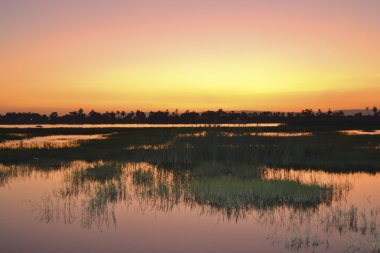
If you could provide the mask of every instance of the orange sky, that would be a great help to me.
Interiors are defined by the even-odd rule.
[[[101,110],[134,110],[185,109],[198,110],[222,108],[226,110],[277,110],[281,111],[300,110],[305,108],[342,109],[362,108],[380,104],[380,18],[380,0],[329,0],[309,1],[299,0],[225,1],[221,0],[131,1],[68,0],[64,1],[34,0],[0,1],[0,113],[11,111],[65,112],[79,108]]]

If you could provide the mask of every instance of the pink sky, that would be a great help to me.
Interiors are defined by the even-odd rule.
[[[380,2],[375,0],[307,1],[301,0],[225,1],[44,1],[12,0],[0,2],[0,112],[11,111],[57,111],[64,112],[79,108],[103,110],[132,110],[185,109],[198,110],[223,108],[227,110],[300,110],[304,108],[361,108],[379,104],[380,84]]]

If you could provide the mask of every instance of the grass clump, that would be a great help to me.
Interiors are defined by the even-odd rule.
[[[248,208],[252,206],[263,208],[272,207],[282,205],[290,205],[296,207],[312,207],[324,202],[331,202],[332,195],[331,189],[322,187],[315,185],[304,185],[296,182],[288,181],[271,180],[249,179],[242,179],[226,176],[197,179],[192,183],[191,191],[196,201],[202,203],[208,204],[216,207],[227,208]]]

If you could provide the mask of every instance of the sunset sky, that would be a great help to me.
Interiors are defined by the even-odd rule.
[[[152,1],[142,0],[66,0],[62,1],[44,0],[10,0],[0,2],[0,114],[9,111],[66,112],[79,108],[100,110],[180,110],[203,110],[208,109],[297,111],[305,108],[322,109],[357,109],[380,104],[380,0],[246,0],[190,0]]]

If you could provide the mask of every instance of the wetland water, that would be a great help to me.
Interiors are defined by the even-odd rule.
[[[379,150],[372,148],[378,146],[380,136],[344,135],[333,132],[299,134],[295,132],[280,132],[273,134],[273,129],[264,129],[259,132],[271,134],[250,134],[258,130],[220,129],[135,129],[116,132],[112,129],[86,135],[86,130],[79,129],[68,132],[56,129],[16,130],[2,132],[2,144],[10,141],[31,140],[45,142],[45,145],[5,147],[0,150],[0,252],[252,252],[378,252],[380,245],[379,229],[380,223],[380,155]],[[62,145],[62,141],[70,141],[70,145]]]
[[[56,125],[50,124],[46,124],[38,125],[34,124],[12,125],[1,125],[0,123],[0,128],[199,128],[211,126],[216,127],[263,127],[261,126],[268,127],[276,127],[282,125],[282,123],[251,123],[247,124],[54,124]]]

